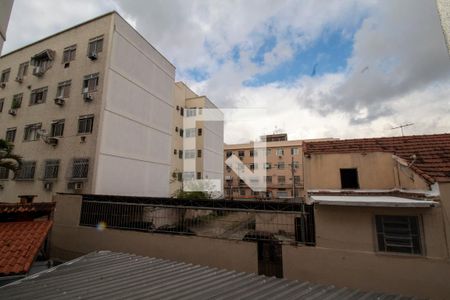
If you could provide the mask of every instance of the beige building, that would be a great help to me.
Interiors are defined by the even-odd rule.
[[[24,161],[22,169],[14,180],[11,173],[1,170],[1,178],[4,189],[0,193],[1,201],[16,202],[18,195],[36,195],[39,201],[50,201],[53,192],[102,193],[115,194],[169,196],[169,177],[171,160],[172,112],[175,108],[173,94],[175,67],[144,39],[118,13],[112,12],[58,33],[4,55],[0,59],[0,71],[2,75],[0,94],[0,130],[2,137],[15,145],[14,152],[22,156]]]
[[[6,34],[9,21],[11,12],[13,5],[14,0],[2,0],[0,3],[0,53],[1,55],[3,44],[6,39]]]

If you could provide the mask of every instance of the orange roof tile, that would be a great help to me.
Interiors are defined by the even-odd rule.
[[[429,182],[450,182],[450,134],[435,134],[433,135],[421,135],[398,137],[372,138],[360,139],[338,140],[315,142],[304,142],[303,147],[305,155],[312,154],[341,153],[370,152],[386,152],[394,154],[411,164],[410,168],[420,175]],[[415,155],[415,160],[412,155]]]
[[[42,244],[45,240],[52,225],[52,221],[28,221],[26,222],[12,222],[0,223],[0,276],[26,274],[29,270],[35,259]]]

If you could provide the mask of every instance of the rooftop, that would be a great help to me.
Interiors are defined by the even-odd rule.
[[[446,133],[445,134],[421,135],[398,137],[370,138],[360,139],[336,140],[313,142],[304,141],[303,148],[305,155],[312,154],[353,153],[382,152],[391,153],[406,161],[409,167],[426,180],[431,183],[438,182],[450,182],[450,134]]]
[[[301,282],[227,270],[160,259],[106,251],[101,251],[88,254],[74,260],[7,285],[0,288],[0,298],[9,299],[78,299],[82,298],[109,299],[235,299],[375,299],[413,299],[411,298],[372,292],[371,293],[328,285],[315,284],[308,282]]]
[[[25,274],[29,271],[35,259],[42,244],[45,240],[49,232],[52,225],[52,221],[27,221],[25,222],[12,222],[0,223],[0,276],[5,276]]]
[[[20,203],[0,203],[0,221],[32,220],[46,215],[50,215],[53,211],[56,203],[48,202],[43,202],[41,203],[22,204]]]

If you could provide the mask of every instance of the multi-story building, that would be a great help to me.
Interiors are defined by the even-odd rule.
[[[222,164],[223,142],[223,118],[219,109],[205,96],[200,96],[195,93],[182,82],[176,82],[174,94],[175,102],[175,108],[173,111],[173,118],[172,159],[170,189],[171,195],[176,195],[177,192],[183,189],[183,182],[190,181],[196,182],[198,180],[217,180],[219,185],[215,195],[218,196],[223,194],[223,169]],[[217,114],[219,118],[217,120],[213,120]],[[209,189],[205,185],[204,189]]]
[[[287,199],[300,196],[303,189],[303,181],[302,140],[293,140],[289,141],[286,134],[274,134],[260,137],[262,141],[266,143],[266,148],[255,148],[255,143],[235,144],[228,144],[224,146],[224,159],[227,160],[231,155],[235,155],[252,171],[262,168],[266,169],[266,177],[261,180],[265,180],[266,188],[265,192],[254,191],[230,167],[224,164],[224,177],[225,175],[224,188],[226,198],[238,199],[236,198],[247,199],[257,198],[266,199],[271,199],[278,198]],[[259,155],[266,155],[266,161],[264,165],[260,165],[253,159]]]
[[[12,8],[14,0],[2,0],[0,3],[0,54],[2,51],[3,43],[5,42],[6,38],[6,33],[9,21]]]
[[[2,169],[0,173],[3,189],[0,193],[1,201],[16,202],[18,195],[36,195],[39,201],[49,201],[54,192],[72,192],[107,194],[169,196],[169,185],[172,148],[172,112],[175,108],[173,96],[175,67],[137,32],[117,13],[111,12],[38,41],[0,57],[1,86],[0,91],[0,136],[15,145],[14,152],[24,157],[22,168],[14,180],[12,173]]]

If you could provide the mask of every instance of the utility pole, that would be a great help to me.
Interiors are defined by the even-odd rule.
[[[407,124],[403,124],[396,127],[393,127],[391,128],[392,130],[397,129],[401,129],[401,133],[403,137],[404,135],[403,128],[406,127],[414,125],[414,123],[405,123]]]

